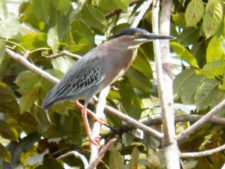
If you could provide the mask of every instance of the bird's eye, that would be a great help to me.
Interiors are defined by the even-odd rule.
[[[136,33],[135,34],[136,39],[137,38],[140,37],[141,34],[138,32]]]

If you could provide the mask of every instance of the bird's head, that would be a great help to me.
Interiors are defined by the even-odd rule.
[[[122,40],[131,42],[132,46],[128,47],[131,48],[136,48],[140,46],[142,44],[146,42],[152,41],[154,40],[158,40],[175,39],[175,37],[166,35],[158,34],[151,33],[144,29],[138,28],[126,28],[116,34],[112,37],[113,39],[125,37]]]

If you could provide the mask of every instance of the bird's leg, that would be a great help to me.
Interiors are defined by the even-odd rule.
[[[95,114],[96,113],[94,113],[90,110],[86,108],[86,112],[91,116],[92,116],[92,118],[96,121],[97,121],[101,124],[105,124],[104,120],[98,118]],[[85,106],[80,103],[78,102],[80,101],[76,101],[75,105],[81,112]]]
[[[87,105],[89,104],[85,103],[83,107],[81,112],[84,123],[85,128],[88,138],[90,146],[92,142],[94,144],[97,146],[99,146],[99,142],[98,138],[94,139],[96,138],[93,138],[91,130],[89,124],[87,117]]]

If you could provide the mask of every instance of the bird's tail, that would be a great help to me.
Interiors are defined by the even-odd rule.
[[[47,109],[55,103],[56,101],[53,96],[53,92],[51,91],[50,91],[43,101],[42,104],[42,108]]]

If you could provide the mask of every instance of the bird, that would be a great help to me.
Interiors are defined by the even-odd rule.
[[[89,143],[97,144],[95,138],[93,138],[87,117],[87,108],[88,104],[94,95],[98,93],[106,87],[114,83],[117,79],[122,77],[131,65],[137,55],[138,48],[144,43],[149,42],[155,40],[167,40],[174,39],[173,36],[159,34],[155,34],[151,33],[144,29],[140,28],[125,28],[110,38],[109,40],[87,52],[83,57],[74,63],[68,71],[62,78],[59,83],[54,86],[48,93],[44,99],[42,105],[43,109],[47,109],[52,105],[65,100],[74,101],[80,100],[84,100],[84,105],[81,111],[81,113],[88,139],[89,139]]]

